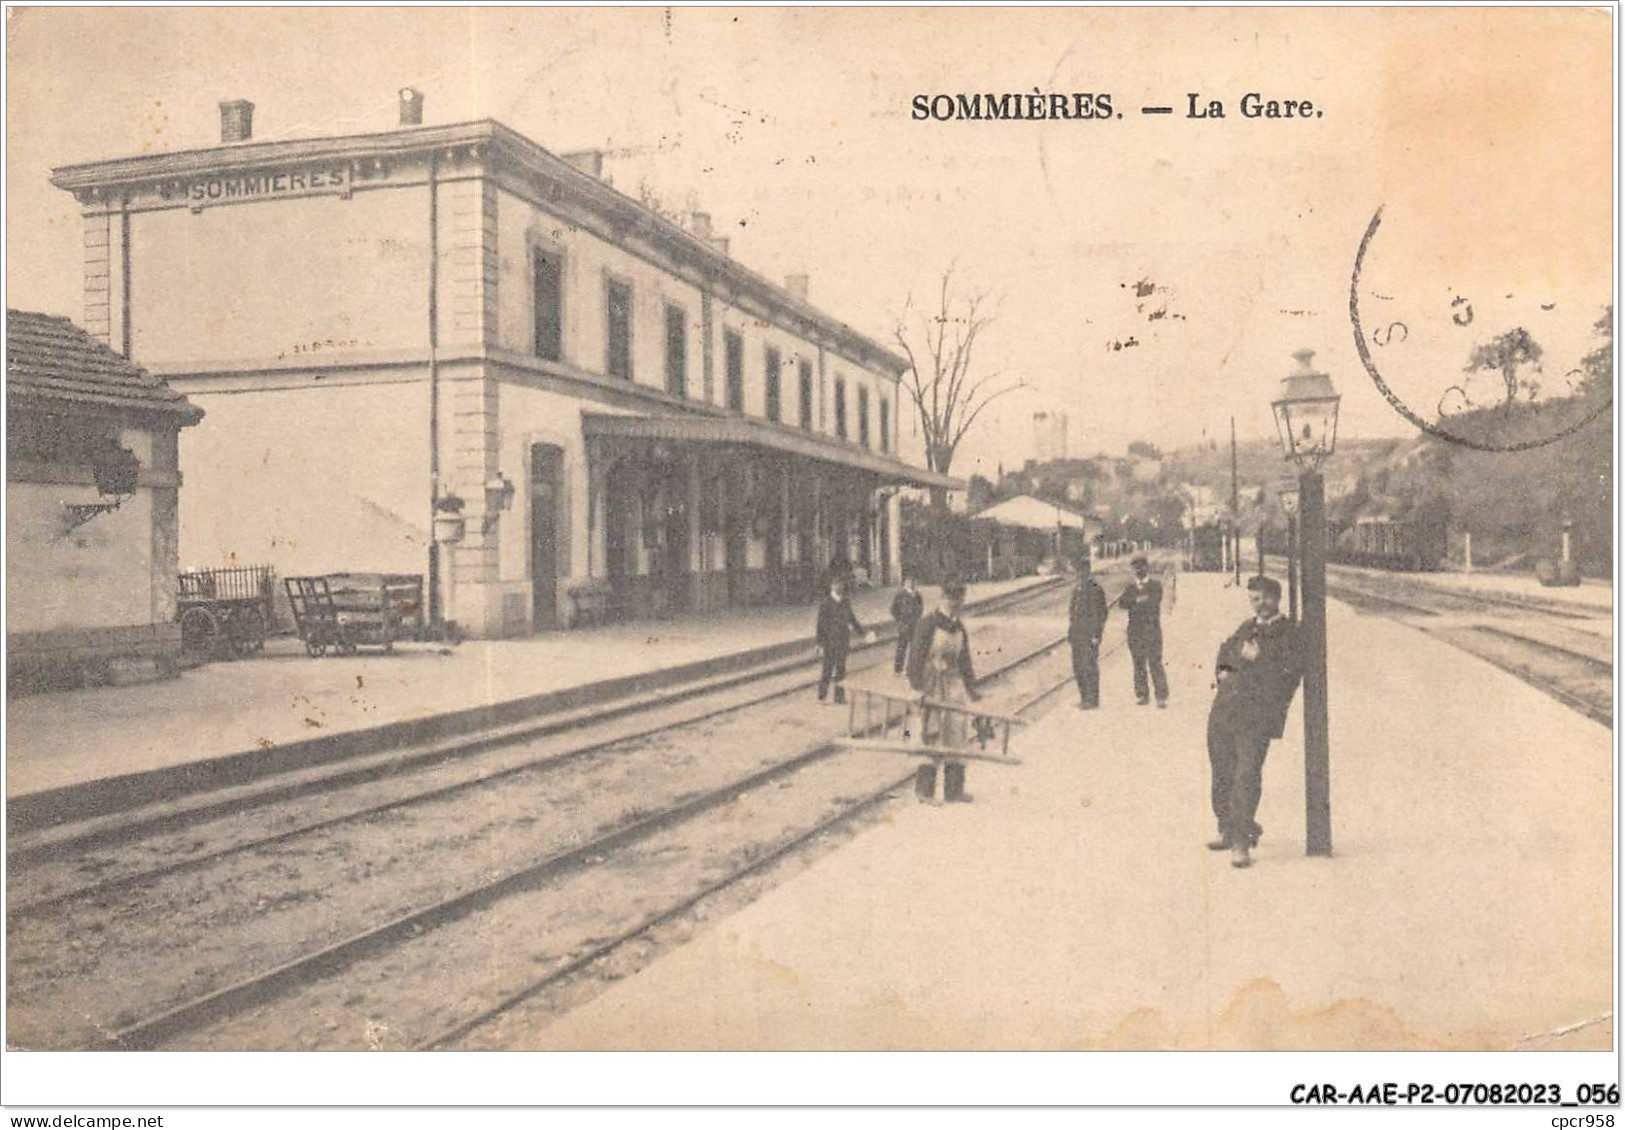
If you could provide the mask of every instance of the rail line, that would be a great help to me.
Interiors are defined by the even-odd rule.
[[[1519,677],[1560,702],[1598,723],[1611,728],[1613,723],[1611,693],[1607,705],[1581,695],[1544,673],[1518,662],[1515,657],[1502,658],[1478,648],[1471,648],[1472,653]],[[1538,654],[1584,665],[1592,674],[1608,677],[1611,692],[1612,665],[1580,652],[1542,640],[1534,639],[1487,625],[1473,625],[1472,632]]]
[[[150,1048],[282,996],[296,988],[334,974],[360,960],[516,894],[578,870],[720,806],[749,791],[840,753],[842,745],[826,742],[763,769],[646,816],[552,856],[350,936],[322,948],[115,1030],[104,1046],[127,1049]],[[909,780],[910,774],[870,794],[810,830],[777,847],[677,907],[669,907],[620,937],[595,947],[593,961],[724,888],[731,886],[843,821],[851,819]],[[999,679],[1050,654],[1067,641],[1063,637],[1049,641],[987,674],[984,683]],[[1071,680],[1053,681],[1019,709],[1030,710]],[[560,969],[524,993],[527,998],[568,974]],[[482,1023],[519,1002],[515,999],[483,1013]],[[428,1042],[441,1045],[447,1037],[442,1033]],[[582,959],[571,966],[583,967],[588,961]]]
[[[445,1049],[549,989],[562,984],[641,937],[694,910],[712,898],[783,861],[808,844],[882,804],[911,782],[915,773],[911,770],[779,845],[767,853],[683,899],[656,912],[479,1012],[419,1042],[413,1050],[425,1051]],[[1014,710],[1017,715],[1030,712],[1074,680],[1069,676],[1053,682]],[[1026,662],[1067,642],[1064,637],[1017,663]],[[1101,651],[1101,659],[1122,649],[1123,642]]]
[[[1611,675],[1613,668],[1612,663],[1582,652],[1548,641],[1521,635],[1490,625],[1474,625],[1473,631],[1512,641],[1532,649],[1581,662],[1600,673]]]
[[[421,769],[437,767],[469,755],[490,752],[588,725],[602,724],[794,673],[815,662],[803,658],[697,687],[689,687],[638,702],[617,704],[583,719],[578,716],[558,717],[438,743],[418,749],[372,755],[365,765],[162,812],[111,824],[102,823],[78,835],[55,835],[8,852],[8,866],[15,869],[35,860],[128,842],[299,797],[400,777]],[[9,913],[22,918],[42,916],[70,902],[113,893],[231,856],[411,805],[439,799],[526,772],[560,768],[590,754],[710,720],[801,692],[817,684],[804,678],[766,692],[720,703],[677,719],[583,743],[487,772],[469,764],[470,778],[311,822],[148,869],[85,885],[10,907]],[[995,597],[973,612],[978,618],[1049,600],[1066,587],[1059,581]],[[864,648],[874,659],[852,669],[858,673],[886,663],[890,645],[884,639]]]
[[[1448,589],[1408,578],[1406,574],[1393,572],[1371,573],[1354,572],[1347,567],[1329,566],[1328,571],[1328,587],[1339,586],[1345,591],[1370,593],[1354,584],[1355,580],[1376,581],[1379,585],[1386,583],[1400,590],[1407,596],[1436,599],[1448,603],[1452,602],[1470,607],[1503,607],[1562,619],[1587,620],[1606,615],[1604,611],[1565,607],[1554,601],[1540,601],[1523,599],[1504,594]],[[1437,610],[1423,609],[1417,605],[1411,606],[1434,615]]]
[[[1439,611],[1414,601],[1435,596],[1448,603],[1471,607],[1512,608],[1522,612],[1568,619],[1592,619],[1590,615],[1494,595],[1440,591],[1415,585],[1399,585],[1406,591],[1400,596],[1372,591],[1369,587],[1351,585],[1334,575],[1328,577],[1328,594],[1356,606],[1375,610],[1392,609],[1421,619],[1415,626],[1521,679],[1564,705],[1601,724],[1612,727],[1612,663],[1574,649],[1494,625],[1475,624],[1463,629],[1427,623],[1429,618],[1439,617]],[[1592,699],[1563,684],[1549,672],[1505,654],[1504,650],[1475,644],[1477,636],[1496,641],[1504,648],[1521,649],[1549,660],[1583,665],[1594,675],[1606,677],[1610,685],[1606,702]]]

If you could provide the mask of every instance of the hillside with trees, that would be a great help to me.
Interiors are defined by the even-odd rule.
[[[1472,532],[1475,565],[1528,571],[1539,558],[1556,558],[1565,522],[1570,526],[1574,558],[1588,577],[1612,574],[1613,445],[1611,404],[1614,384],[1610,309],[1597,323],[1598,347],[1582,361],[1580,380],[1567,396],[1539,399],[1539,385],[1520,371],[1540,359],[1540,347],[1521,331],[1512,331],[1475,354],[1468,367],[1502,374],[1507,389],[1525,394],[1498,396],[1455,412],[1433,425],[1441,434],[1422,433],[1409,440],[1342,440],[1326,467],[1328,518],[1340,524],[1371,516],[1413,521],[1443,516],[1450,526],[1450,559],[1460,562],[1465,532]],[[1276,443],[1241,444],[1238,454],[1242,522],[1247,527],[1262,518],[1272,526],[1283,523],[1274,490],[1287,470]],[[1231,476],[1228,444],[1178,450],[1167,457],[1165,472],[1180,481],[1205,486],[1220,502],[1228,502]]]

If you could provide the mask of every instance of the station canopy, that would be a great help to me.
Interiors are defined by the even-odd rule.
[[[589,439],[609,439],[750,448],[778,455],[798,456],[876,475],[882,481],[902,485],[962,490],[965,482],[853,445],[830,440],[812,433],[737,417],[691,416],[661,417],[584,413],[582,417],[583,435]]]
[[[1091,536],[1099,534],[1103,528],[1099,520],[1078,514],[1055,503],[1041,500],[1028,495],[1021,495],[978,512],[971,516],[977,520],[990,520],[1006,526],[1013,526],[1042,531],[1052,531],[1058,528],[1080,530]]]

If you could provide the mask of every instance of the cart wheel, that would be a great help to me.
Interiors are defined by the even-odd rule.
[[[265,635],[265,626],[262,613],[257,608],[245,608],[236,613],[230,621],[230,632],[233,651],[239,658],[247,656],[263,646]]]
[[[183,654],[194,661],[201,662],[212,657],[219,643],[220,625],[215,615],[207,608],[195,607],[185,610],[180,619],[180,624]]]

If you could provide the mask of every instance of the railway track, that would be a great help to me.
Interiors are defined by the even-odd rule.
[[[253,1034],[326,1014],[298,995],[304,989],[335,994],[368,1017],[374,1032],[390,1031],[389,1046],[442,1046],[720,892],[732,887],[833,828],[853,820],[910,779],[891,770],[880,784],[852,797],[854,781],[875,778],[874,758],[848,754],[835,743],[824,743],[758,771],[636,819],[602,835],[292,960],[114,1030],[108,1047],[159,1048],[190,1034],[206,1034],[187,1046],[220,1047],[252,1046]],[[560,883],[575,885],[563,899],[584,896],[603,903],[606,868],[631,866],[631,876],[621,875],[622,901],[641,902],[659,882],[649,872],[674,865],[678,874],[666,877],[676,897],[603,939],[564,936],[560,942],[596,942],[541,978],[497,994],[495,1001],[442,1029],[424,1025],[421,1013],[439,1013],[437,985],[447,968],[479,968],[494,917],[506,926],[502,934],[523,937],[528,922],[548,919],[543,906]],[[783,829],[784,794],[771,792],[770,833],[734,847],[719,872],[703,874],[696,891],[685,881],[699,821],[711,837],[734,840],[730,810],[745,797],[778,783],[791,784],[823,769],[824,775],[792,795],[813,814]],[[987,682],[999,681],[1053,653],[1063,640],[1052,640],[989,675]],[[1067,681],[1049,679],[1030,700],[1041,702]],[[447,947],[464,950],[464,960],[446,958]],[[443,936],[461,925],[461,943]],[[846,761],[846,771],[832,773],[836,759]],[[357,989],[345,976],[358,970]],[[343,987],[324,983],[345,975]],[[307,1030],[301,1043],[322,1035]],[[223,1025],[210,1039],[205,1030]]]
[[[1515,674],[1576,711],[1605,726],[1612,727],[1612,664],[1566,647],[1515,633],[1490,625],[1475,625],[1468,629],[1476,638],[1466,641],[1451,640],[1459,646]],[[1438,632],[1450,639],[1457,631]]]
[[[408,785],[396,795],[370,801],[323,818],[305,820],[270,833],[165,861],[159,866],[56,891],[45,897],[16,899],[7,913],[25,917],[39,916],[72,899],[108,892],[213,860],[417,802],[439,798],[544,765],[558,765],[621,744],[723,716],[804,691],[817,684],[807,673],[817,661],[801,658],[595,709],[572,711],[494,730],[359,757],[338,767],[327,766],[135,810],[8,838],[7,865],[13,875],[35,863],[61,864],[74,856],[158,835],[182,833],[193,826],[279,804],[429,773],[445,776],[450,765],[457,779],[421,790]],[[977,619],[1031,606],[1042,607],[1067,590],[1064,581],[998,596],[968,614]],[[855,650],[852,675],[881,667],[891,654],[891,643],[884,639]],[[562,733],[573,735],[568,745],[533,756],[505,753]]]
[[[1346,570],[1328,572],[1328,594],[1361,610],[1404,618],[1415,627],[1495,665],[1596,722],[1613,727],[1613,664],[1592,652],[1529,634],[1530,619],[1591,620],[1597,615],[1493,594],[1445,592],[1434,586],[1411,584],[1361,574],[1356,582]],[[1496,623],[1460,623],[1462,615],[1491,615]]]
[[[1381,596],[1383,588],[1409,598],[1408,607],[1432,612],[1441,610],[1419,602],[1431,602],[1445,610],[1480,611],[1487,608],[1506,609],[1562,619],[1582,621],[1596,619],[1602,612],[1579,607],[1567,607],[1556,601],[1526,600],[1502,594],[1461,590],[1453,591],[1423,582],[1405,579],[1405,574],[1358,572],[1347,567],[1329,566],[1328,585],[1345,591]],[[1372,581],[1377,581],[1375,588],[1368,583]]]
[[[662,835],[678,832],[701,818],[727,809],[740,796],[772,788],[792,788],[796,782],[814,777],[839,748],[826,743],[700,790],[684,791],[649,814],[633,809],[615,815],[603,830],[588,832],[586,823],[541,855],[475,883],[459,882],[453,894],[427,901],[409,898],[378,918],[383,924],[352,931],[305,929],[301,941],[319,942],[290,957],[264,945],[243,947],[258,970],[227,978],[209,964],[221,951],[199,955],[203,969],[195,977],[172,977],[167,992],[172,1002],[156,1010],[137,1001],[113,1015],[98,1017],[96,1046],[153,1048],[281,998],[454,923],[500,909],[506,901],[573,880],[577,886],[611,856],[620,857]],[[267,893],[256,905],[319,897],[291,882],[279,892],[267,876],[276,877],[280,858],[299,861],[322,856],[337,840],[329,834],[343,827],[350,838],[364,838],[369,825],[418,805],[454,806],[465,818],[476,786],[585,758],[579,749],[537,765],[513,766],[470,779],[365,806],[229,844],[196,849],[188,856],[157,867],[142,868],[22,903],[13,910],[14,985],[29,982],[31,966],[38,966],[42,934],[63,918],[71,930],[50,932],[51,937],[80,936],[71,926],[95,933],[106,929],[108,916],[118,920],[131,895],[145,896],[129,910],[163,913],[163,904],[151,905],[152,889],[184,871],[210,873],[227,869],[233,857],[259,857],[260,871],[238,878]],[[883,789],[868,789],[857,804],[842,804],[798,826],[788,840],[778,835],[742,874],[757,874],[770,858],[780,858],[827,829],[853,818],[897,786],[889,778]],[[810,684],[803,678],[792,685],[705,714],[710,720],[805,689]],[[1049,640],[1000,669],[989,679],[1006,678],[1053,652],[1060,640]],[[200,932],[208,932],[219,919],[231,920],[240,907],[229,906],[199,914],[184,906],[177,911],[179,918],[193,917]],[[593,795],[606,775],[589,773],[555,787],[567,798]],[[651,736],[647,729],[632,737],[594,743],[604,751],[617,746],[616,759],[637,761],[638,742]],[[30,1009],[26,990],[20,1001],[14,988],[12,1006],[25,1021]],[[181,992],[198,980],[215,982],[203,992]],[[484,847],[502,860],[524,853]],[[207,1046],[253,1046],[253,1039],[237,1045],[229,1037]],[[1063,683],[1053,680],[1037,698],[1042,699]],[[681,853],[686,845],[679,841],[666,847]],[[668,738],[675,728],[669,724],[658,731]],[[280,865],[298,875],[298,862]],[[642,760],[661,760],[658,748]],[[479,855],[476,843],[465,854]],[[648,791],[658,796],[660,781]],[[508,844],[523,846],[509,834]],[[320,1039],[305,1046],[325,1046]],[[1056,595],[1053,589],[1035,599]],[[723,880],[714,878],[704,891]],[[709,897],[688,893],[686,899]],[[30,923],[39,931],[30,937]],[[722,886],[737,885],[737,877]]]
[[[527,983],[476,1013],[418,1041],[415,1050],[442,1050],[456,1047],[459,1042],[550,990],[569,982],[630,944],[689,913],[758,874],[768,870],[818,839],[860,818],[911,785],[914,774],[912,767],[908,773],[890,778],[884,784],[744,864],[693,893],[655,911],[628,928],[570,959],[567,963]],[[1015,709],[1017,715],[1030,714],[1072,682],[1070,674],[1053,681]],[[1042,649],[1045,654],[1066,642],[1064,638]],[[1121,648],[1120,644],[1104,650],[1102,657]]]

